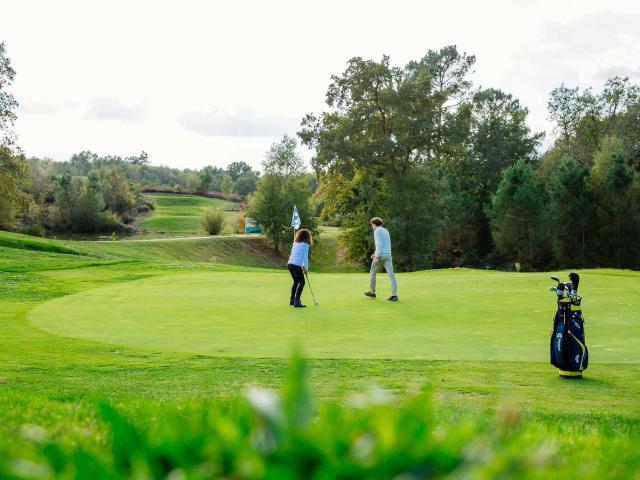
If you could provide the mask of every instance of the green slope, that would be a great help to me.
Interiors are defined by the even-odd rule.
[[[152,232],[163,232],[171,234],[196,235],[206,235],[201,224],[202,218],[206,210],[210,208],[216,208],[224,212],[225,222],[223,233],[233,233],[233,226],[238,214],[240,207],[238,203],[191,195],[165,194],[149,194],[145,196],[154,201],[156,209],[139,221],[138,228]]]
[[[115,242],[89,241],[85,242],[42,239],[8,232],[0,231],[0,271],[30,271],[85,267],[95,265],[129,262],[141,262],[164,263],[168,262],[203,263],[213,265],[222,264],[252,267],[283,268],[286,258],[275,254],[272,248],[262,236],[223,236],[177,239],[124,240]]]

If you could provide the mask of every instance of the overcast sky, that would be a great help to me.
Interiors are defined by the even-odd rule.
[[[17,74],[12,90],[20,103],[16,125],[19,142],[26,154],[63,160],[83,149],[102,154],[131,155],[147,150],[153,164],[198,168],[208,164],[224,166],[233,161],[245,161],[258,167],[269,145],[286,133],[295,134],[303,114],[322,111],[330,75],[343,72],[347,59],[357,56],[379,60],[386,53],[397,66],[422,57],[426,51],[455,43],[458,49],[477,56],[473,85],[500,88],[515,95],[530,111],[530,128],[552,135],[545,108],[549,91],[562,83],[600,89],[606,78],[623,74],[640,84],[640,0],[606,0],[420,1],[218,1],[62,1],[0,0],[0,34]]]

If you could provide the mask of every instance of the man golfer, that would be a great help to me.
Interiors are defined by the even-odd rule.
[[[391,285],[391,296],[386,300],[393,301],[398,301],[397,292],[397,283],[394,274],[391,253],[391,243],[389,231],[384,228],[382,220],[378,217],[374,217],[369,221],[374,233],[375,251],[371,257],[372,261],[370,272],[370,289],[363,294],[371,298],[376,298],[376,274],[380,265],[383,265],[389,277]]]

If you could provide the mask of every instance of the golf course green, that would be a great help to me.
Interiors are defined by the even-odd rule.
[[[400,274],[401,302],[385,302],[386,275],[380,275],[381,293],[378,299],[368,299],[360,293],[367,288],[367,274],[311,274],[312,286],[321,304],[314,305],[308,289],[305,294],[307,309],[295,309],[288,306],[289,273],[285,272],[204,272],[167,275],[99,288],[49,301],[29,311],[29,320],[35,326],[58,335],[162,351],[193,353],[215,356],[253,357],[288,357],[293,345],[299,345],[308,357],[320,358],[407,359],[494,361],[545,361],[548,357],[548,341],[556,297],[545,288],[551,283],[544,273],[524,274],[477,271],[461,269]],[[640,292],[636,287],[640,275],[606,270],[583,272],[584,308],[592,363],[640,363],[636,339],[640,337]]]

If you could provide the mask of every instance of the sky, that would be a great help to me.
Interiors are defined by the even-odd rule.
[[[366,0],[280,1],[142,1],[0,0],[0,37],[17,73],[11,91],[20,103],[15,127],[21,147],[27,155],[65,160],[75,152],[90,150],[99,154],[129,156],[146,150],[152,164],[184,168],[201,168],[206,165],[224,166],[233,161],[244,161],[258,168],[269,146],[286,134],[295,135],[304,114],[322,112],[331,75],[342,73],[351,57],[379,60],[386,53],[396,67],[421,58],[428,51],[451,45],[478,58],[472,78],[475,87],[496,87],[512,94],[530,111],[528,122],[533,131],[547,131],[546,146],[555,137],[546,109],[549,91],[562,84],[600,90],[606,79],[621,74],[640,84],[640,1],[545,0],[447,1]],[[308,160],[313,153],[301,147],[300,153]]]

